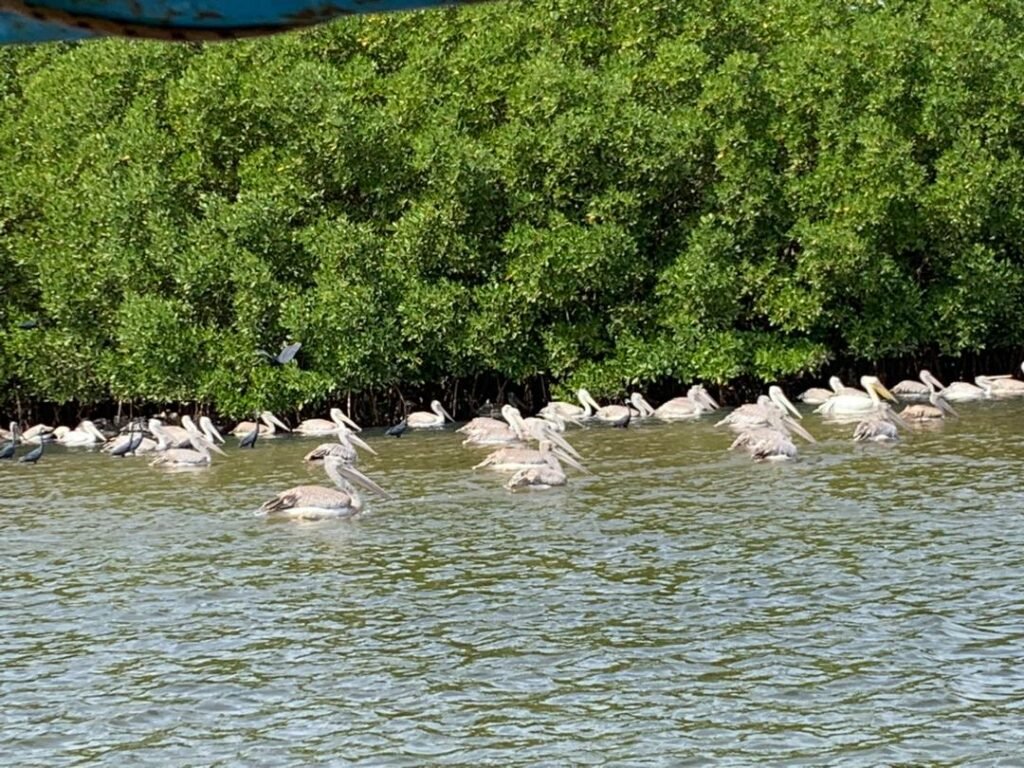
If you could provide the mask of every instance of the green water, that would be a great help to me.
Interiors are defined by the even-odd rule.
[[[574,431],[569,436],[595,474],[548,493],[509,494],[497,474],[470,469],[487,451],[463,447],[453,431],[366,438],[381,454],[359,465],[396,496],[391,502],[368,497],[366,514],[356,521],[272,522],[253,515],[260,502],[290,485],[327,480],[300,459],[319,440],[269,439],[200,471],[171,472],[85,450],[50,449],[39,466],[0,465],[0,750],[6,765],[207,766],[862,765],[1020,766],[1024,729],[1024,495],[1019,478],[1024,449],[1024,403],[960,404],[962,418],[889,447],[851,443],[852,426],[830,426],[809,415],[806,426],[820,439],[793,464],[759,464],[726,451],[731,437],[705,422]]]

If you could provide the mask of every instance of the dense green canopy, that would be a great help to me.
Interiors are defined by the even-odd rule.
[[[486,375],[521,381],[541,374],[606,395],[651,382],[785,377],[819,369],[835,356],[873,361],[926,349],[946,354],[1019,345],[1024,339],[1024,160],[1024,4],[997,0],[836,3],[823,0],[606,0],[520,0],[461,10],[354,18],[301,34],[207,47],[116,41],[0,50],[0,384],[7,393],[47,401],[200,401],[230,415],[320,402],[338,393],[409,387]],[[261,367],[253,351],[302,340],[301,366]]]

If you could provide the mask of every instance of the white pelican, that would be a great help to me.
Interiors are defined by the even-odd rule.
[[[69,430],[61,434],[56,440],[63,445],[75,447],[82,446],[91,446],[105,443],[107,439],[105,435],[89,420],[84,420],[73,430]]]
[[[463,445],[480,444],[478,445],[500,444],[514,442],[522,442],[528,439],[529,432],[518,409],[510,405],[504,405],[501,410],[502,414],[506,421],[502,422],[495,420],[486,422],[480,421],[475,429],[468,432],[468,437],[463,441]],[[475,419],[471,423],[479,421]]]
[[[730,445],[729,450],[743,448],[756,460],[784,460],[796,458],[797,450],[789,432],[794,431],[810,443],[816,443],[814,437],[795,421],[784,411],[779,411],[777,404],[767,405],[763,424],[755,427],[744,429]]]
[[[727,426],[735,430],[768,426],[769,419],[775,414],[782,415],[791,414],[798,419],[802,419],[800,413],[787,397],[779,386],[773,384],[769,389],[768,395],[761,395],[756,403],[741,405],[724,418],[715,424],[715,426]]]
[[[418,411],[410,413],[406,419],[408,428],[413,429],[438,428],[443,427],[446,421],[455,421],[438,400],[433,400],[430,404],[430,411]]]
[[[197,428],[190,415],[181,416],[181,426],[160,424],[168,447],[188,449],[192,444],[190,436],[194,433],[204,435],[211,443],[223,442],[223,438],[207,417],[200,417],[201,429]]]
[[[567,423],[572,423],[578,426],[584,426],[578,417],[563,417],[555,412],[549,412],[548,415],[541,417],[526,417],[523,421],[527,428],[532,432],[534,425],[539,425],[544,428],[548,428],[557,432],[564,433],[567,427]],[[463,431],[461,428],[457,431]]]
[[[830,376],[829,381],[830,389],[813,387],[803,392],[798,399],[808,405],[819,405],[837,394],[866,394],[858,390],[844,385],[841,379],[837,376]]]
[[[975,384],[959,381],[955,381],[940,390],[939,393],[947,402],[965,402],[986,399],[988,396],[985,390]]]
[[[626,404],[615,404],[599,407],[593,415],[596,420],[618,427],[627,427],[632,418],[642,418],[654,413],[654,409],[647,402],[640,393],[634,392],[629,397]]]
[[[205,435],[195,430],[190,435],[191,449],[183,448],[170,448],[158,454],[154,460],[150,462],[150,466],[204,466],[211,463],[211,450],[223,456],[227,455],[216,444]]]
[[[900,399],[908,401],[926,401],[932,392],[944,389],[944,385],[926,369],[921,369],[918,380],[902,380],[890,391]]]
[[[309,520],[320,520],[334,518],[352,518],[363,510],[363,501],[349,481],[353,481],[386,498],[391,498],[381,487],[357,470],[344,464],[340,458],[331,456],[324,459],[324,466],[328,475],[338,488],[329,488],[317,485],[301,485],[285,490],[261,505],[260,512],[269,517]]]
[[[975,383],[983,389],[989,397],[1002,398],[1024,396],[1024,381],[1017,380],[1008,375],[1004,375],[984,376],[980,375],[975,378]],[[1022,364],[1022,370],[1024,370],[1024,364]]]
[[[899,439],[897,427],[909,428],[909,424],[886,403],[881,403],[879,409],[873,414],[859,422],[855,428],[853,436],[854,441],[860,442],[869,441],[877,442],[892,441]]]
[[[557,413],[563,417],[576,417],[586,419],[591,418],[600,407],[586,389],[580,388],[577,392],[577,398],[583,407],[563,401],[550,401],[539,411],[539,415],[545,416],[549,413]]]
[[[512,472],[533,467],[544,466],[558,467],[560,460],[583,472],[587,472],[584,466],[562,449],[549,440],[541,440],[538,449],[515,447],[505,447],[495,450],[482,461],[473,467],[474,469],[488,468],[501,472]]]
[[[630,407],[636,411],[632,414],[633,418],[643,419],[654,415],[655,409],[646,399],[642,394],[638,392],[630,393],[629,400]]]
[[[866,394],[839,394],[831,398],[814,411],[827,417],[859,416],[865,415],[877,410],[883,397],[893,402],[897,402],[891,392],[874,376],[861,376],[860,382]]]
[[[941,393],[933,392],[929,396],[930,404],[915,404],[907,406],[899,415],[904,421],[930,421],[945,418],[946,415],[958,416],[959,414],[950,406]]]
[[[0,439],[12,440],[18,432],[19,428],[17,422],[11,421],[9,424],[9,429],[7,430],[0,429]]]
[[[354,466],[357,461],[356,445],[374,455],[378,455],[376,451],[360,438],[349,430],[343,423],[336,431],[338,442],[334,443],[322,443],[304,456],[303,460],[309,462],[325,460],[329,457],[339,458],[346,466]]]
[[[335,407],[329,410],[330,419],[313,418],[304,420],[294,429],[292,433],[307,436],[331,436],[335,434],[340,426],[345,425],[355,432],[360,432],[361,428],[339,408]]]
[[[286,432],[292,431],[271,412],[266,410],[259,413],[259,423],[250,421],[244,421],[237,424],[229,434],[239,436],[247,435],[257,428],[259,437],[269,437],[275,435],[279,428]]]
[[[55,428],[42,424],[38,424],[24,430],[21,434],[21,442],[28,444],[39,444],[44,441],[52,439]]]
[[[686,420],[698,417],[705,413],[711,412],[719,408],[718,404],[701,385],[692,385],[685,396],[674,398],[662,404],[655,409],[653,415],[657,418],[666,421]]]

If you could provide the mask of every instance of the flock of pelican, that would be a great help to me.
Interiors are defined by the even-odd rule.
[[[569,428],[593,423],[624,428],[636,420],[655,419],[670,422],[694,420],[721,408],[702,385],[694,385],[684,395],[654,407],[639,393],[633,392],[623,404],[599,405],[584,388],[577,391],[578,403],[550,401],[534,416],[524,417],[519,409],[509,404],[500,409],[501,418],[477,417],[457,429],[465,446],[489,448],[490,452],[473,467],[509,474],[503,486],[512,491],[561,487],[568,483],[567,468],[591,475],[566,435]],[[902,381],[890,390],[875,376],[861,376],[859,389],[846,386],[834,375],[828,388],[811,388],[798,397],[828,421],[855,422],[854,441],[892,441],[913,423],[933,422],[958,415],[951,402],[1024,396],[1024,382],[1007,375],[975,377],[975,383],[957,382],[945,385],[925,369],[916,380]],[[304,519],[345,518],[359,514],[364,507],[356,485],[388,499],[389,493],[357,468],[359,450],[378,453],[358,435],[360,427],[339,408],[331,408],[328,418],[306,419],[292,429],[267,410],[254,421],[243,421],[230,430],[242,447],[253,447],[257,440],[287,433],[329,439],[304,455],[304,462],[321,462],[334,487],[303,485],[289,488],[262,504],[259,511],[269,517]],[[74,428],[39,425],[23,430],[13,421],[7,431],[0,429],[0,460],[14,460],[19,443],[35,447],[17,460],[36,464],[50,442],[72,447],[97,447],[117,457],[151,455],[150,465],[165,467],[203,467],[212,463],[214,454],[224,456],[225,438],[207,416],[185,416],[174,426],[156,418],[132,421],[123,432],[110,438],[91,421],[85,419]],[[800,423],[802,416],[780,387],[772,386],[754,403],[742,404],[716,423],[737,433],[728,449],[746,451],[755,461],[794,459],[798,453],[795,437],[814,444],[815,438]],[[384,434],[399,436],[407,429],[441,429],[454,419],[436,399],[427,411],[413,412]],[[899,413],[891,406],[901,400],[909,402]]]

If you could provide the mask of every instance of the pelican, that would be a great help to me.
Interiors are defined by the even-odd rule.
[[[585,419],[592,418],[600,407],[586,389],[580,388],[577,392],[577,398],[583,407],[563,401],[549,401],[539,412],[540,416],[545,416],[549,413],[557,413],[564,418],[572,416]]]
[[[816,443],[815,439],[810,433],[791,418],[787,412],[778,410],[777,404],[765,407],[764,421],[756,427],[743,429],[728,449],[744,448],[756,460],[784,460],[797,458],[796,446],[789,432],[794,431],[810,443]]]
[[[930,404],[916,404],[907,406],[899,415],[906,421],[928,421],[942,419],[947,415],[958,416],[959,414],[950,406],[941,393],[933,392],[929,396]]]
[[[774,414],[786,415],[788,413],[798,419],[802,419],[800,413],[787,397],[779,386],[771,385],[768,395],[761,395],[756,403],[741,405],[727,416],[715,424],[715,426],[727,426],[735,430],[767,426],[770,416]]]
[[[578,417],[562,417],[556,412],[549,412],[548,415],[541,417],[526,417],[523,421],[527,428],[532,432],[535,426],[538,425],[543,428],[547,428],[560,433],[564,433],[567,427],[567,423],[572,423],[580,427],[584,426]]]
[[[286,490],[261,505],[260,511],[268,517],[280,517],[293,519],[318,520],[333,518],[350,518],[359,514],[363,507],[363,501],[349,481],[353,481],[386,498],[391,498],[381,487],[357,470],[344,464],[340,457],[330,456],[324,459],[325,470],[338,488],[332,488],[316,485],[301,485]]]
[[[144,436],[140,426],[136,432],[130,430],[127,434],[122,435],[107,443],[103,448],[104,452],[109,452],[115,455],[122,455],[118,452],[127,452],[132,442],[138,440],[138,445],[130,452],[134,454],[149,453],[166,450],[169,446],[168,436],[161,431],[162,423],[155,419],[150,419],[147,425],[151,434],[156,438],[155,440]]]
[[[982,376],[980,375],[975,378],[975,383],[983,389],[989,397],[1000,398],[1024,396],[1024,381],[1017,380],[1007,375],[991,376]],[[1022,370],[1024,370],[1024,364],[1022,364]]]
[[[51,439],[55,429],[47,425],[41,424],[37,424],[25,430],[21,433],[21,439],[23,443],[30,444],[38,444],[46,440]]]
[[[0,439],[13,440],[15,435],[18,434],[19,428],[17,422],[11,421],[9,425],[9,429],[7,430],[0,429]]]
[[[439,428],[443,427],[446,421],[455,421],[438,400],[433,400],[430,404],[430,411],[418,411],[410,413],[406,420],[409,429]]]
[[[630,393],[629,400],[629,406],[636,411],[631,415],[635,418],[643,419],[654,415],[655,409],[646,399],[642,394],[638,392]]]
[[[985,399],[989,396],[982,387],[966,382],[956,381],[941,389],[938,393],[948,402],[965,402]]]
[[[688,391],[686,396],[674,398],[660,405],[653,413],[655,417],[665,421],[675,421],[695,418],[719,408],[718,403],[709,395],[704,387],[700,385],[692,385]]]
[[[861,376],[860,382],[866,394],[837,394],[818,407],[814,412],[829,417],[857,416],[870,413],[878,410],[882,397],[893,402],[897,402],[891,392],[874,376]]]
[[[908,401],[927,400],[930,394],[935,391],[940,391],[946,387],[927,370],[921,369],[918,380],[902,380],[890,390],[900,399]]]
[[[629,397],[625,404],[616,404],[599,407],[593,417],[598,420],[616,427],[628,427],[631,420],[639,414],[640,418],[653,414],[654,410],[641,394],[634,392]]]
[[[881,403],[879,409],[873,414],[859,422],[855,428],[853,436],[854,441],[860,442],[869,441],[877,442],[892,441],[899,439],[897,427],[909,428],[909,424],[886,403]]]
[[[374,455],[378,455],[376,451],[360,438],[349,430],[343,423],[336,431],[338,442],[334,443],[322,443],[304,456],[303,460],[309,462],[325,460],[329,457],[335,457],[341,460],[347,466],[355,466],[357,459],[356,445]]]
[[[193,425],[190,437],[191,449],[183,448],[170,448],[162,452],[151,462],[149,466],[205,466],[211,463],[211,450],[223,456],[227,456],[216,444],[205,435],[199,432]]]
[[[242,436],[246,435],[254,430],[258,430],[259,437],[269,437],[275,435],[279,428],[286,432],[292,431],[270,411],[263,411],[259,413],[259,422],[245,421],[238,423],[230,433],[236,436]]]
[[[293,430],[294,434],[309,436],[333,436],[341,425],[345,425],[355,432],[361,432],[360,426],[342,412],[340,408],[334,407],[329,410],[330,419],[315,418],[304,420]]]
[[[60,437],[56,438],[59,443],[69,447],[90,446],[106,443],[107,437],[89,420],[82,420],[76,429],[63,432]]]
[[[193,420],[188,414],[181,418],[181,426],[161,424],[161,429],[164,435],[168,448],[178,448],[187,449],[192,445],[191,436],[194,432],[203,435],[212,443],[223,442],[223,438],[207,417],[200,417],[201,429],[197,428]]]
[[[504,405],[501,410],[502,414],[506,421],[480,422],[476,428],[468,433],[468,437],[463,441],[463,445],[479,444],[483,445],[516,442],[523,442],[528,438],[529,432],[518,409],[510,405]],[[474,419],[472,423],[478,421]]]
[[[820,405],[832,397],[839,394],[866,394],[859,390],[845,386],[842,381],[838,376],[830,376],[829,381],[830,389],[813,387],[803,392],[798,399],[808,405]]]

